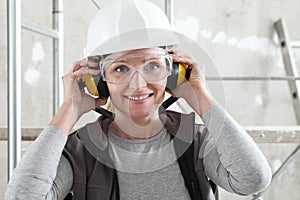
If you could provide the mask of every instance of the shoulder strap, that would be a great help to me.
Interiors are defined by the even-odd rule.
[[[186,145],[189,145],[188,149],[178,158],[178,163],[185,182],[185,185],[188,190],[189,193],[192,200],[201,200],[201,193],[198,180],[197,177],[194,166],[194,142],[190,145],[181,141],[178,139],[174,138],[175,151],[177,155],[178,149],[179,148],[175,148],[180,146],[182,147]]]
[[[175,152],[177,156],[178,163],[185,182],[185,185],[189,193],[192,200],[214,200],[218,199],[218,192],[216,184],[211,181],[207,179],[204,170],[197,171],[196,174],[195,166],[196,160],[198,164],[204,165],[200,159],[199,161],[197,155],[198,149],[201,145],[203,137],[200,137],[206,134],[200,134],[199,130],[195,130],[195,120],[188,119],[190,120],[184,120],[184,127],[186,128],[181,129],[179,134],[192,135],[194,139],[192,143],[186,142],[178,137],[176,137],[176,134],[171,134],[174,144]]]

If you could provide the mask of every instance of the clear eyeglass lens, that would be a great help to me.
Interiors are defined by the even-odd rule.
[[[165,78],[171,74],[171,60],[169,55],[160,54],[158,55],[137,56],[132,55],[115,59],[110,59],[104,62],[102,66],[104,78],[107,82],[118,84],[122,84],[130,82],[133,78],[134,74],[138,72],[145,80],[149,82],[153,82],[161,80]]]
[[[91,56],[87,58],[87,66],[91,67],[89,68],[98,69],[99,71],[99,63],[101,59],[99,56]]]

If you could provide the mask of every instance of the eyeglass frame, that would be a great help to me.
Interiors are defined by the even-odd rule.
[[[138,69],[132,70],[133,72],[130,73],[131,77],[138,71],[143,78],[146,82],[153,82],[162,80],[167,77],[171,75],[172,73],[173,68],[172,65],[173,61],[172,56],[168,53],[167,52],[164,54],[154,54],[156,55],[160,55],[165,57],[166,63],[166,67],[168,67],[166,75],[158,80],[148,81],[144,76],[143,77],[144,73],[140,72],[139,66],[135,67]],[[110,83],[115,84],[119,84],[115,82],[108,81],[105,76],[105,63],[115,60],[116,59],[112,59],[104,60],[106,59],[104,58],[108,56],[95,56],[98,60],[99,58],[99,66],[98,66],[100,70],[101,74],[102,80],[107,82]],[[126,84],[126,83],[130,82],[131,79],[129,78],[128,82],[127,81],[123,83],[118,83],[121,84]]]

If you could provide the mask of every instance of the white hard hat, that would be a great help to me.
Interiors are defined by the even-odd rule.
[[[164,46],[175,45],[177,42],[177,36],[172,29],[168,19],[164,12],[158,7],[152,3],[145,0],[110,0],[109,2],[103,5],[98,14],[94,17],[89,26],[87,36],[87,46],[85,50],[85,57],[90,56],[107,54],[117,52],[134,49],[147,48],[157,46]]]

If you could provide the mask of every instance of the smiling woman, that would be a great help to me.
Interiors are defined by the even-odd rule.
[[[165,14],[153,4],[144,0],[113,0],[105,4],[89,25],[86,58],[75,62],[69,72],[62,79],[64,87],[64,101],[56,114],[31,147],[26,153],[17,167],[7,187],[6,199],[63,199],[71,196],[75,199],[158,199],[179,199],[212,200],[219,199],[216,184],[229,191],[242,195],[251,194],[262,190],[270,183],[271,173],[268,164],[258,147],[241,127],[212,97],[206,85],[204,77],[204,66],[192,56],[176,48],[178,44],[178,35],[173,32]],[[114,118],[109,118],[104,115],[97,120],[72,133],[71,129],[83,114],[106,104],[109,97],[113,108]],[[189,115],[165,110],[161,107],[166,91],[175,97],[182,97],[194,111]],[[205,124],[195,124],[195,113],[201,117]],[[92,85],[92,96],[84,92],[88,85]],[[192,46],[193,42],[187,42],[188,46]]]
[[[158,48],[147,48],[149,49],[132,50],[119,53],[115,53],[107,57],[108,62],[104,61],[107,64],[103,64],[101,68],[103,72],[103,76],[107,83],[115,113],[115,121],[122,121],[126,119],[133,129],[130,134],[136,132],[136,126],[133,124],[137,123],[144,126],[150,123],[152,119],[160,119],[156,116],[158,113],[158,105],[160,105],[164,97],[167,78],[171,73],[170,62],[167,64],[164,49]],[[131,118],[136,123],[131,123],[127,120]],[[162,128],[162,124],[160,122],[158,127]]]

